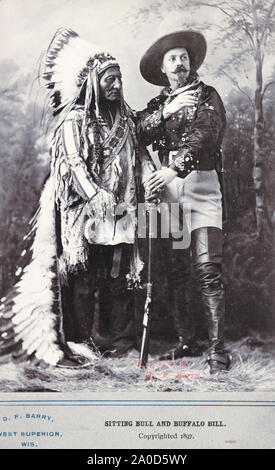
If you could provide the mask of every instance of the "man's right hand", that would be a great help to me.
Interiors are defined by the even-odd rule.
[[[163,117],[164,119],[168,119],[171,115],[179,111],[182,107],[187,106],[196,106],[198,100],[196,96],[194,96],[194,91],[187,91],[180,93],[173,101],[163,107]]]

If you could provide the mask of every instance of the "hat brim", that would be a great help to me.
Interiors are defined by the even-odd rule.
[[[144,79],[150,83],[161,86],[166,86],[169,84],[166,76],[161,70],[162,63],[164,54],[172,49],[181,47],[185,48],[188,52],[191,66],[193,70],[197,71],[205,59],[207,47],[206,41],[204,37],[200,32],[190,31],[179,31],[164,36],[155,42],[146,52],[142,58],[140,64],[140,71]]]

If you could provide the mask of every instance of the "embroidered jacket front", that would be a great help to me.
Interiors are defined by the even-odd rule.
[[[138,134],[141,141],[146,145],[152,144],[153,150],[158,150],[161,161],[165,160],[170,151],[174,152],[173,161],[169,163],[169,166],[176,171],[179,177],[184,177],[193,170],[212,170],[216,168],[226,124],[225,110],[221,98],[214,88],[206,85],[200,81],[189,89],[193,88],[198,100],[197,106],[186,106],[165,120],[163,118],[162,113],[165,103],[172,100],[176,95],[172,96],[167,89],[162,90],[161,94],[149,102],[146,109],[138,113]]]

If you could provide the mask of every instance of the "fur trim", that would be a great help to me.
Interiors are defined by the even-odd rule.
[[[86,271],[88,268],[88,249],[82,248],[84,249],[76,249],[69,252],[64,251],[58,260],[58,270],[60,278],[60,282],[63,284],[67,284],[67,278],[69,273],[73,274],[74,273],[78,273],[82,271]]]

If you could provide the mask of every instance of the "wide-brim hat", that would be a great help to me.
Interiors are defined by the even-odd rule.
[[[196,72],[203,62],[206,55],[207,46],[205,38],[200,32],[192,31],[178,31],[166,35],[157,40],[145,53],[140,62],[140,71],[144,79],[150,83],[161,86],[165,86],[169,84],[166,75],[161,70],[162,63],[164,54],[172,49],[181,47],[185,48],[188,52],[191,66]]]

